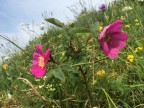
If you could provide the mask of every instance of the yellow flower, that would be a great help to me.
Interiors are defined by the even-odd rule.
[[[133,59],[128,59],[130,60],[128,61],[132,63],[133,61]]]
[[[126,28],[130,28],[130,24],[126,24],[128,25],[125,25]]]
[[[133,52],[137,52],[143,50],[143,47],[139,47],[135,48],[135,51]]]
[[[134,51],[134,52],[138,52],[138,48],[137,47]]]
[[[120,17],[121,20],[125,20],[125,17],[123,16]]]
[[[134,59],[134,56],[131,54],[129,54],[127,58],[128,59]]]
[[[135,25],[139,26],[140,25],[140,21],[137,19],[135,19]]]
[[[139,50],[143,50],[143,47],[138,47]]]
[[[3,69],[6,70],[8,66],[7,64],[3,64]]]
[[[129,54],[127,57],[127,58],[129,62],[133,62],[134,56],[134,55]]]
[[[135,22],[138,23],[140,21],[137,19],[135,19]]]
[[[135,23],[136,26],[137,24],[137,26],[141,24],[139,23]]]
[[[98,70],[96,74],[99,76],[103,76],[105,73],[106,72],[102,69],[103,70]]]
[[[103,26],[99,26],[99,31],[102,31],[103,30]]]
[[[62,56],[66,55],[65,54],[65,51],[61,52]]]

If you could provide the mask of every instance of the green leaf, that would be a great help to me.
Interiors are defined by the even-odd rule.
[[[75,23],[71,23],[70,25],[69,23],[69,27],[74,27],[75,25]]]
[[[51,69],[50,71],[46,73],[45,85],[47,85],[52,77],[53,77],[53,71]]]
[[[67,64],[64,64],[60,65],[60,68],[65,70],[68,71],[73,71],[73,70],[72,66],[71,66]]]
[[[106,97],[108,102],[109,108],[117,108],[116,104],[114,102],[107,92],[106,91],[106,90],[102,88],[103,91]]]
[[[57,78],[63,81],[65,81],[65,76],[61,69],[56,69],[52,70],[55,78]]]
[[[93,32],[97,31],[99,26],[99,22],[94,22],[96,23],[92,24],[91,28]]]
[[[54,25],[62,28],[64,25],[64,23],[63,23],[58,20],[54,18],[46,18],[45,20],[50,23]]]
[[[81,27],[82,28],[72,28],[70,31],[70,33],[90,33],[90,29]]]

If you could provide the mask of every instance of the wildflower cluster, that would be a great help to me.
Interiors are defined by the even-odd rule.
[[[125,27],[126,28],[130,28],[130,24],[126,24]]]
[[[103,70],[98,70],[96,74],[99,76],[101,76],[105,75],[105,70],[101,69]]]
[[[132,63],[134,58],[134,55],[130,54],[128,54],[127,57],[128,61]]]
[[[144,49],[142,48],[144,47],[138,47],[136,48],[135,48],[134,52],[138,52]]]
[[[110,59],[114,59],[114,58],[118,57],[118,50],[124,48],[126,44],[126,42],[128,38],[128,34],[124,32],[121,31],[122,27],[122,20],[118,20],[109,25],[105,27],[99,26],[99,31],[101,31],[101,32],[98,37],[98,40],[100,43],[101,48],[106,55],[109,56]],[[31,73],[37,78],[43,77],[45,75],[46,71],[46,65],[50,59],[51,53],[51,49],[48,49],[44,54],[42,51],[42,45],[40,44],[39,43],[36,47],[36,48],[33,55],[33,65],[31,69]],[[101,75],[105,74],[105,71],[99,71],[98,74]],[[65,52],[62,52],[62,56],[66,55],[65,54]],[[102,30],[103,29],[103,32]]]
[[[137,19],[135,19],[135,25],[138,26],[140,25],[140,21]]]

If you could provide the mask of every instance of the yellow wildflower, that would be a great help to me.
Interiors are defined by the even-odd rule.
[[[129,54],[127,57],[127,59],[130,61],[128,62],[133,62],[134,56],[134,55]]]
[[[137,19],[135,19],[135,25],[138,25],[136,26],[140,25],[140,21]]]
[[[120,17],[121,20],[125,20],[125,17],[123,16]]]
[[[99,26],[99,31],[102,31],[103,30],[103,26]]]
[[[133,52],[137,52],[143,50],[143,47],[139,47],[135,48],[135,51]]]
[[[65,51],[61,52],[62,56],[66,55],[65,54]]]
[[[130,60],[128,61],[132,63],[133,61],[133,59],[128,59]]]
[[[138,47],[139,50],[143,50],[143,47]]]
[[[137,24],[137,26],[141,24],[139,23],[135,23],[136,26]]]
[[[3,64],[3,69],[6,70],[8,66],[7,64]]]
[[[138,23],[140,21],[137,19],[135,19],[135,22]]]
[[[103,76],[105,73],[106,72],[102,69],[103,70],[98,70],[96,74],[99,76]]]
[[[126,24],[128,25],[125,25],[126,28],[130,28],[130,24]]]
[[[135,48],[134,52],[138,52],[138,48]]]

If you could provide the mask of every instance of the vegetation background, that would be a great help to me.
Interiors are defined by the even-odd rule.
[[[83,9],[82,9],[81,13],[77,13],[75,9],[70,9],[76,14],[75,21],[67,24],[62,23],[57,19],[45,17],[45,21],[53,25],[41,29],[45,32],[39,37],[30,42],[25,49],[21,49],[15,42],[13,42],[4,36],[0,36],[2,38],[10,42],[21,51],[9,56],[2,59],[2,63],[0,69],[0,107],[3,108],[144,108],[144,49],[143,51],[144,43],[143,45],[144,37],[144,1],[140,0],[119,0],[121,1],[114,2],[103,11],[96,11],[93,7],[91,10],[87,10],[84,5],[82,5]],[[100,48],[99,42],[96,40],[99,34],[105,26],[117,20],[118,19],[123,19],[123,30],[129,34],[129,38],[126,46],[124,49],[120,50],[119,57],[113,60],[104,55]],[[32,57],[35,46],[40,43],[43,45],[44,51],[48,48],[52,48],[52,54],[53,60],[47,65],[48,69],[45,76],[39,79],[35,78],[30,72],[32,64]]]

